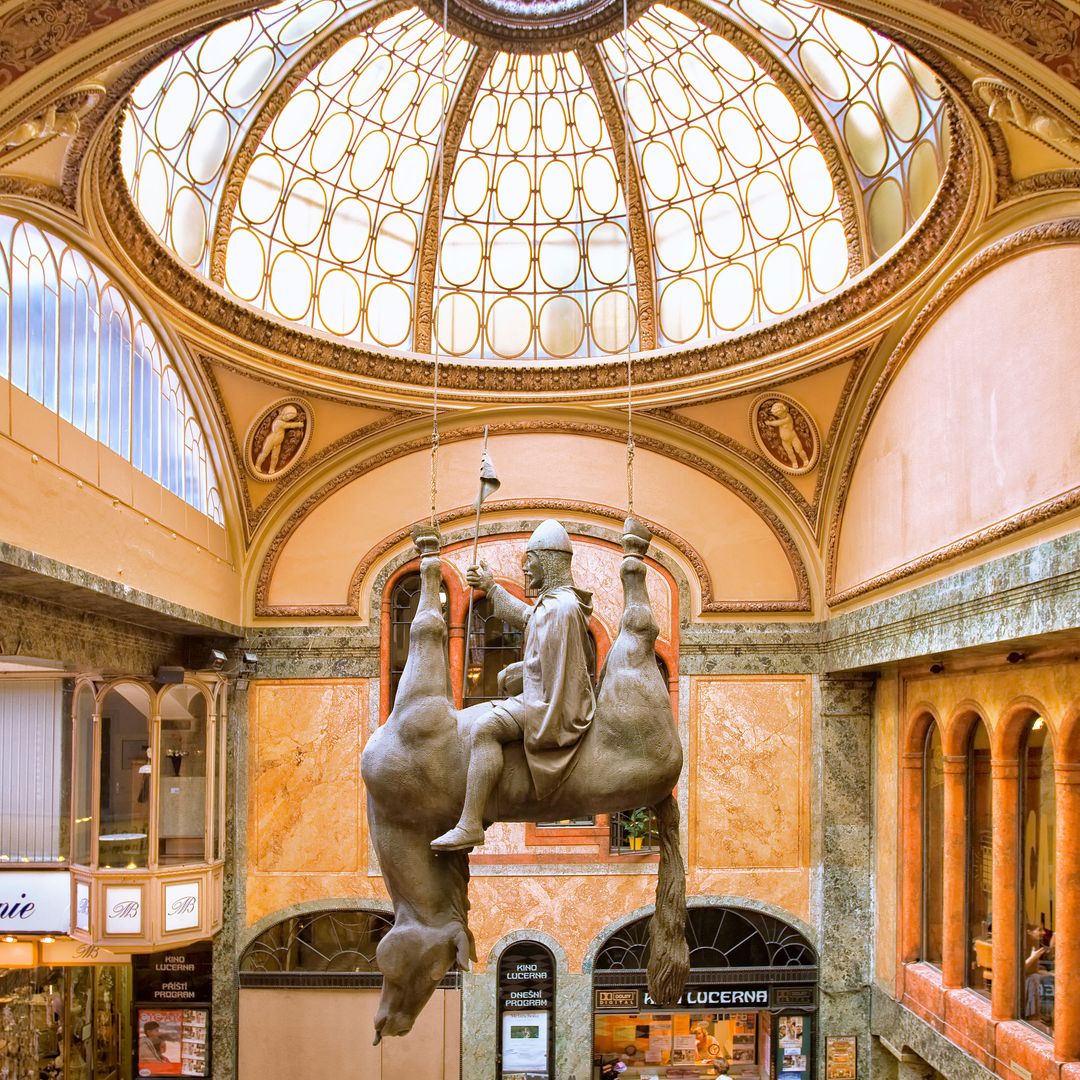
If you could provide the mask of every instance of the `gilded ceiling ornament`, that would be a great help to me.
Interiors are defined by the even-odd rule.
[[[817,464],[820,453],[820,438],[816,424],[809,412],[793,398],[781,393],[771,392],[757,396],[751,404],[749,419],[752,433],[759,448],[776,466],[786,473],[798,475],[810,472]]]
[[[1076,158],[1080,158],[1080,131],[1016,88],[999,79],[986,77],[975,79],[972,85],[982,101],[987,105],[990,118],[1000,124],[1010,123],[1067,155]]]
[[[19,147],[33,142],[44,141],[54,136],[71,137],[79,133],[81,121],[98,103],[105,93],[105,87],[96,83],[88,83],[72,90],[34,116],[24,120],[4,134],[0,140],[7,147]]]
[[[314,423],[312,407],[301,398],[291,397],[282,399],[265,408],[249,426],[245,439],[244,464],[250,475],[258,481],[273,482],[283,477],[298,465],[310,439]]]

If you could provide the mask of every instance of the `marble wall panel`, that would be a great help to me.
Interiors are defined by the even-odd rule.
[[[899,798],[898,721],[900,684],[896,673],[881,677],[876,687],[874,729],[874,897],[875,937],[874,982],[891,992],[895,992],[896,982],[898,903],[898,802]]]
[[[806,677],[701,677],[691,682],[690,865],[697,869],[791,869],[809,866],[810,683]]]

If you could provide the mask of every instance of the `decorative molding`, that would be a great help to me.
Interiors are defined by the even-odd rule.
[[[41,112],[19,123],[0,136],[0,143],[9,148],[20,148],[38,144],[54,137],[70,138],[78,133],[82,120],[104,96],[105,88],[101,84],[89,82],[66,92],[52,102]]]
[[[257,341],[261,351],[277,354],[283,367],[303,374],[310,365],[343,372],[384,389],[386,384],[427,396],[433,383],[434,365],[432,358],[357,347],[298,329],[238,301],[184,267],[142,220],[133,204],[120,168],[120,123],[114,123],[98,167],[103,232],[116,257],[149,282],[165,302],[170,300],[188,317],[195,317],[217,328],[220,336],[245,349]],[[951,252],[974,210],[969,194],[974,176],[973,149],[959,125],[954,125],[953,150],[933,213],[926,214],[902,247],[827,301],[730,340],[638,357],[632,362],[634,386],[681,380],[756,361],[775,352],[810,353],[816,338],[838,330],[892,300],[936,258]],[[440,391],[468,393],[474,400],[528,399],[540,394],[565,395],[571,392],[608,392],[626,385],[626,362],[622,359],[568,364],[464,363],[441,361]]]
[[[446,127],[442,137],[443,151],[438,173],[441,180],[441,191],[433,179],[430,185],[430,195],[424,216],[417,264],[413,328],[413,349],[418,352],[431,352],[434,319],[433,301],[439,263],[438,249],[441,232],[442,212],[453,183],[454,167],[465,129],[483,79],[495,54],[495,49],[482,45],[474,54],[467,70],[459,83],[455,98],[449,109]]]
[[[577,54],[590,80],[611,139],[617,174],[624,198],[627,215],[628,239],[634,266],[637,301],[637,327],[640,351],[657,348],[656,297],[654,276],[652,234],[644,201],[641,175],[636,150],[626,154],[618,151],[626,145],[626,133],[622,110],[619,106],[615,89],[610,80],[598,45],[579,47]]]
[[[828,532],[826,563],[826,603],[835,606],[1006,538],[1017,532],[1045,522],[1080,505],[1080,489],[1074,489],[970,535],[960,540],[844,590],[836,592],[836,565],[841,527],[852,478],[868,431],[890,385],[917,343],[941,313],[962,291],[984,274],[1021,252],[1060,245],[1080,243],[1080,218],[1071,218],[1035,225],[1018,231],[987,247],[953,275],[919,312],[893,351],[872,389],[851,442],[839,483]]]
[[[277,400],[260,411],[248,426],[243,445],[243,466],[249,477],[261,483],[272,483],[282,479],[298,467],[314,430],[314,413],[310,404],[301,397],[291,396]],[[282,439],[278,444],[282,456],[288,455],[283,465],[278,459],[278,467],[265,471],[256,467],[256,463],[267,451],[267,441],[274,433],[274,425],[280,420],[285,426],[281,431]],[[264,425],[273,413],[277,414],[271,422],[270,430],[263,433],[263,440],[257,456],[254,443]],[[292,431],[299,431],[298,437],[292,437]],[[292,413],[286,417],[285,409],[291,409]],[[269,451],[273,460],[273,448]]]
[[[974,90],[987,107],[989,117],[999,125],[1010,124],[1043,142],[1058,152],[1080,161],[1080,132],[1062,116],[1047,109],[1045,105],[998,78],[982,77],[974,80],[972,84]]]
[[[775,511],[744,483],[729,475],[715,464],[650,437],[638,435],[635,446],[669,458],[708,477],[739,496],[765,521],[781,545],[788,559],[796,587],[797,599],[788,601],[717,601],[703,586],[703,610],[714,612],[745,612],[812,611],[812,604],[808,572],[793,537]],[[330,496],[356,479],[406,454],[422,452],[430,447],[429,439],[416,439],[396,445],[355,463],[321,486],[296,507],[274,536],[265,553],[256,582],[254,611],[256,615],[302,615],[306,616],[355,614],[355,610],[339,605],[282,609],[269,604],[268,597],[270,585],[277,562],[291,536],[309,515]],[[523,421],[489,425],[490,435],[535,434],[570,434],[621,442],[626,438],[624,432],[604,425],[575,422]],[[441,435],[441,445],[479,438],[483,428],[471,427],[449,431]],[[526,505],[538,508],[543,503],[536,501]]]
[[[749,409],[749,424],[753,438],[764,455],[772,459],[777,468],[792,475],[800,475],[811,472],[818,464],[821,448],[821,440],[816,423],[806,407],[789,395],[774,391],[768,391],[754,398]],[[770,445],[766,435],[762,430],[762,425],[776,429],[782,447],[785,451],[789,450],[780,431],[786,419],[792,426],[789,437],[793,443],[789,451],[796,457],[795,463],[786,463],[780,459],[779,453]],[[761,414],[767,404],[774,420],[762,419]],[[804,444],[808,438],[811,444],[808,449]],[[805,457],[805,462],[799,463],[800,457]]]
[[[315,46],[298,52],[294,60],[279,72],[276,85],[262,103],[228,164],[215,221],[212,226],[209,268],[209,279],[219,284],[224,283],[227,246],[233,217],[243,184],[266,131],[300,85],[317,65],[330,57],[347,42],[374,26],[411,6],[407,0],[386,0],[365,10],[359,15],[334,30]]]

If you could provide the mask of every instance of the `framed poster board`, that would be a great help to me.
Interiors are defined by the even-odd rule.
[[[826,1036],[826,1080],[857,1080],[857,1036]]]

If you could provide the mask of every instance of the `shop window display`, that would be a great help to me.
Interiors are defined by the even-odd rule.
[[[101,867],[128,869],[145,868],[148,864],[152,774],[150,726],[150,696],[144,688],[135,684],[121,683],[108,692],[101,705],[99,773],[100,778],[98,856]]]

